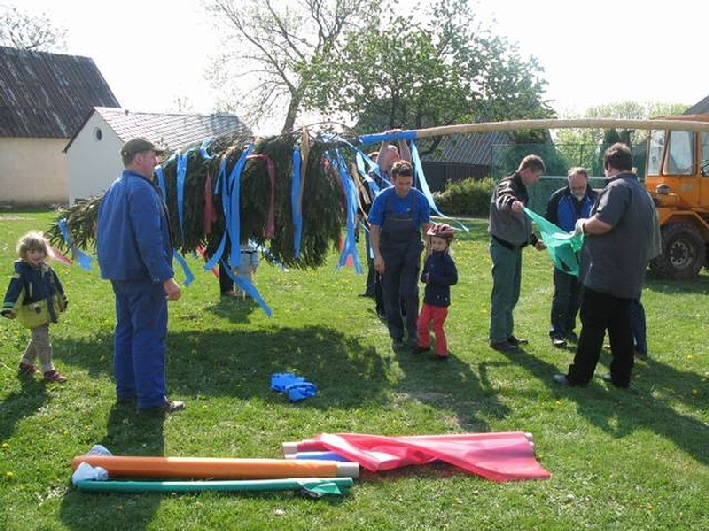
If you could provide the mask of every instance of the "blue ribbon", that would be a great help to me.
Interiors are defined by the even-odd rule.
[[[407,130],[405,131],[399,131],[386,133],[382,133],[363,135],[359,136],[358,138],[360,145],[366,145],[384,141],[401,140],[414,140],[416,137],[416,130]]]
[[[204,139],[200,148],[200,152],[204,160],[210,160],[213,156],[208,153],[208,149],[211,144],[212,139],[211,138],[208,138]]]
[[[241,261],[240,244],[241,240],[240,233],[240,184],[241,174],[246,163],[247,157],[251,152],[255,144],[251,143],[243,151],[239,159],[232,170],[228,180],[229,206],[228,217],[226,224],[231,242],[230,265],[234,268],[239,269]]]
[[[165,186],[164,171],[162,166],[160,165],[159,165],[155,167],[154,171],[157,177],[157,183],[163,193],[163,197],[167,197],[165,195]]]
[[[162,165],[158,165],[154,168],[154,172],[157,177],[157,183],[160,188],[162,192],[162,198],[164,202],[167,196],[166,191],[165,181],[164,174],[164,170]],[[173,153],[170,157],[165,163],[166,164],[176,159],[176,154]]]
[[[191,284],[194,279],[194,276],[189,267],[183,256],[179,253],[177,249],[173,249],[173,256],[177,261],[180,265],[185,275],[185,279],[184,284],[187,288]]]
[[[253,143],[250,143],[242,153],[239,159],[235,164],[229,176],[226,178],[226,157],[221,160],[218,181],[221,185],[222,206],[225,218],[226,228],[216,252],[211,256],[209,261],[204,266],[204,270],[211,270],[222,258],[228,237],[232,243],[229,263],[234,267],[238,269],[240,262],[240,177],[247,158],[253,148]]]
[[[240,289],[249,295],[260,305],[264,312],[268,317],[272,317],[273,313],[271,309],[263,299],[255,286],[250,282],[248,278],[235,275],[227,262],[222,261],[223,266],[228,275]]]
[[[339,454],[335,452],[319,451],[312,451],[308,452],[298,452],[295,454],[295,459],[300,460],[323,460],[330,461],[349,462],[350,459]]]
[[[364,223],[360,222],[359,226],[364,230],[365,235],[365,239],[367,258],[371,261],[374,257],[373,248],[371,244],[371,239],[369,227]]]
[[[184,286],[188,288],[194,279],[194,276],[183,256],[179,253],[177,249],[173,247],[173,256],[181,267],[185,276]],[[164,202],[167,198],[163,165],[157,165],[154,170],[157,178],[157,183],[162,193],[162,198]],[[179,180],[179,169],[180,159],[183,155],[177,156],[178,171],[178,210],[180,217],[180,229],[182,233],[181,209],[182,201],[181,195],[183,195],[182,191],[184,183],[184,174],[180,185]],[[177,155],[173,154],[168,161],[174,160]],[[185,156],[185,174],[186,172],[186,154]]]
[[[216,196],[220,194],[220,187],[221,189],[221,195],[225,195],[225,190],[223,184],[226,178],[226,157],[222,157],[220,161],[219,167],[216,178],[214,183],[214,187],[213,192]],[[222,208],[225,213],[226,209],[222,202]]]
[[[176,186],[177,188],[177,203],[179,226],[180,230],[181,242],[184,242],[183,222],[184,198],[184,186],[186,177],[188,156],[186,153],[178,154],[177,161]]]
[[[215,194],[220,193],[222,200],[222,209],[225,220],[229,218],[228,214],[229,206],[227,199],[226,164],[226,157],[222,157],[220,163],[214,190]],[[204,270],[210,271],[221,259],[226,245],[227,233],[225,229],[216,251],[204,265]],[[217,185],[222,189],[218,192]]]
[[[340,177],[344,192],[346,201],[347,225],[347,233],[341,254],[338,262],[337,269],[342,268],[346,263],[347,257],[352,256],[356,272],[362,274],[362,269],[358,255],[355,234],[355,229],[357,210],[357,192],[352,179],[347,170],[346,164],[342,155],[338,149],[335,149],[335,154],[334,159],[326,154],[327,159],[337,170]]]
[[[294,227],[294,241],[295,259],[299,258],[300,254],[303,224],[301,198],[301,188],[302,184],[301,173],[301,152],[299,147],[295,145],[293,153],[293,168],[291,194],[292,219]]]
[[[412,160],[415,174],[422,192],[428,201],[431,209],[439,216],[455,222],[464,231],[468,232],[469,230],[465,225],[460,222],[441,213],[436,205],[425,175],[419,153],[414,141],[412,140],[410,149],[412,156]]]
[[[355,148],[357,152],[355,157],[356,165],[359,174],[372,191],[375,197],[381,190],[376,181],[370,176],[370,172],[374,172],[385,183],[389,186],[391,183],[387,178],[383,176],[379,167],[379,166],[360,150]],[[365,161],[368,165],[369,169],[365,169]]]
[[[66,218],[62,218],[58,223],[58,227],[67,246],[71,250],[80,266],[83,269],[89,271],[92,269],[91,264],[93,258],[76,247],[69,232]]]

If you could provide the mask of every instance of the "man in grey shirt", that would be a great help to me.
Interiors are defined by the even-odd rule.
[[[555,382],[566,385],[585,385],[590,382],[599,358],[606,330],[608,331],[612,355],[610,374],[603,378],[618,387],[625,388],[630,385],[633,362],[633,344],[630,309],[632,300],[640,297],[648,260],[649,243],[653,234],[655,219],[655,209],[651,198],[632,171],[632,156],[629,146],[617,142],[604,153],[604,166],[607,182],[591,212],[591,218],[578,220],[576,230],[585,234],[581,255],[579,280],[585,288],[580,312],[582,327],[576,354],[567,374],[554,375]]]
[[[531,154],[524,157],[514,173],[502,179],[492,192],[489,229],[491,239],[489,248],[492,262],[492,276],[493,282],[491,298],[489,342],[492,348],[503,353],[515,352],[519,346],[527,343],[526,339],[517,338],[514,334],[514,322],[513,311],[520,295],[522,264],[522,249],[529,244],[540,250],[544,249],[544,245],[532,231],[532,222],[523,210],[529,201],[527,186],[536,184],[546,169],[544,162],[539,156]]]

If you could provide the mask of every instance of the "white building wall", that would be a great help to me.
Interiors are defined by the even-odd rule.
[[[0,138],[0,204],[21,206],[66,204],[68,200],[67,172],[63,150],[69,139],[17,138]]]
[[[74,139],[66,154],[67,163],[69,198],[71,205],[78,199],[87,199],[93,196],[102,195],[110,185],[122,172],[123,166],[119,152],[124,143],[98,113],[93,113],[81,130]]]

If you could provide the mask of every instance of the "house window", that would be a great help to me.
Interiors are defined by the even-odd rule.
[[[101,141],[102,139],[103,134],[101,129],[98,127],[97,126],[94,130],[94,137],[96,141]]]

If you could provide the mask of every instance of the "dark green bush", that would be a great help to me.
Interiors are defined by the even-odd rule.
[[[469,178],[455,182],[448,182],[444,191],[434,193],[434,199],[441,213],[451,216],[462,216],[485,217],[489,216],[490,200],[492,189],[492,180],[489,178],[480,179]]]

